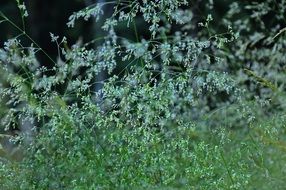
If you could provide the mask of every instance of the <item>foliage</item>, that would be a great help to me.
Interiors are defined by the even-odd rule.
[[[2,76],[0,90],[1,104],[5,105],[1,110],[1,125],[5,131],[20,129],[24,122],[30,122],[31,132],[22,132],[10,140],[23,150],[24,158],[21,162],[15,162],[3,157],[3,165],[0,169],[1,185],[5,189],[116,189],[137,188],[222,189],[268,189],[274,186],[281,190],[285,185],[285,162],[282,161],[285,154],[285,116],[281,115],[286,108],[283,102],[285,77],[284,66],[285,45],[283,24],[285,4],[271,1],[238,3],[234,1],[220,20],[210,14],[215,11],[216,7],[213,1],[209,1],[204,9],[209,13],[202,17],[197,16],[191,2],[185,0],[127,1],[120,0],[94,4],[71,15],[67,25],[73,28],[78,19],[97,21],[103,16],[103,6],[113,6],[113,14],[104,21],[102,28],[108,34],[84,44],[77,43],[69,48],[67,39],[50,33],[51,41],[57,45],[59,58],[55,61],[26,33],[24,20],[28,14],[23,3],[17,1],[23,20],[22,28],[18,26],[1,12],[2,21],[9,23],[22,33],[17,37],[7,40],[0,52],[0,59]],[[36,58],[38,52],[44,53],[54,65],[52,68],[43,67]],[[120,24],[134,31],[134,40],[118,34]],[[141,19],[146,24],[148,35],[140,37],[136,22]],[[104,70],[110,75],[106,80],[97,82],[93,79]],[[20,42],[23,37],[29,39],[32,44],[27,47]],[[93,87],[95,83],[102,83],[104,88],[95,92]],[[265,18],[270,15],[274,15],[270,20]],[[271,21],[268,27],[266,21]],[[217,29],[217,23],[222,25]]]

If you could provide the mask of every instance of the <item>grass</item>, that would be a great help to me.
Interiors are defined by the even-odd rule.
[[[171,130],[164,131],[142,128],[129,128],[116,126],[110,127],[106,126],[101,128],[100,133],[96,134],[92,128],[79,129],[71,129],[69,133],[61,129],[52,132],[49,130],[42,133],[34,147],[27,149],[25,159],[21,162],[9,162],[1,166],[0,172],[2,189],[147,189],[271,189],[283,189],[286,184],[285,174],[286,170],[285,121],[285,117],[279,117],[249,126],[247,130],[243,129],[234,130],[220,129],[201,132],[195,125],[180,127],[175,127]]]

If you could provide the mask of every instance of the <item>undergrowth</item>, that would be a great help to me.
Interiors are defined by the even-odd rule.
[[[18,26],[0,11],[1,22],[12,25],[19,32],[18,36],[7,40],[0,51],[1,75],[0,81],[1,119],[2,141],[16,144],[11,151],[1,144],[0,189],[183,189],[282,189],[286,186],[285,139],[285,69],[284,11],[286,4],[275,1],[231,3],[222,19],[215,15],[216,4],[212,1],[206,1],[200,15],[194,7],[194,3],[185,0],[127,1],[112,1],[94,4],[71,15],[67,25],[74,28],[78,19],[98,21],[103,19],[103,29],[106,35],[83,44],[75,44],[69,48],[67,39],[51,33],[51,41],[58,46],[58,60],[54,60],[30,37],[25,28],[25,20],[28,15],[25,4],[18,0],[17,4],[21,13],[22,27]],[[39,53],[44,54],[50,60],[52,67],[45,67],[36,59]],[[134,38],[118,35],[121,26],[134,32]],[[144,27],[149,31],[148,35],[141,36],[137,24],[138,20],[145,23]],[[112,17],[105,18],[103,10],[103,6],[113,6]],[[104,71],[108,73],[108,77],[100,82],[94,79]],[[94,91],[96,84],[104,85],[101,89]],[[22,39],[31,40],[29,45],[22,43]],[[15,129],[19,130],[18,135],[10,135]],[[20,162],[14,159],[19,152]]]

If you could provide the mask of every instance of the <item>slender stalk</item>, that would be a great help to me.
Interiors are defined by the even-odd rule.
[[[34,44],[38,47],[37,48],[45,54],[45,56],[47,56],[49,60],[56,64],[56,62],[41,48],[39,44],[32,39],[31,36],[28,35],[25,30],[24,30],[19,27],[10,19],[6,16],[5,15],[1,10],[0,12],[0,16],[5,20],[8,22],[15,28],[19,31],[25,36]]]

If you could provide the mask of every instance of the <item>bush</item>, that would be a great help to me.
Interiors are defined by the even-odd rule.
[[[215,4],[211,0],[202,8],[202,12],[215,13],[198,17],[190,2],[183,0],[161,0],[159,1],[125,1],[97,3],[71,15],[67,25],[72,28],[78,19],[88,20],[92,18],[96,21],[102,19],[104,6],[114,6],[112,15],[104,20],[102,28],[107,35],[84,44],[75,44],[69,48],[67,39],[51,34],[51,41],[57,45],[59,51],[58,60],[54,61],[26,32],[24,26],[20,28],[0,11],[3,22],[8,22],[22,32],[19,36],[8,40],[0,51],[1,70],[4,74],[1,79],[1,126],[6,131],[21,128],[20,135],[10,138],[23,152],[23,161],[16,162],[4,157],[0,173],[2,189],[136,189],[144,188],[157,189],[267,189],[271,188],[282,189],[285,185],[285,164],[283,160],[285,148],[285,122],[283,98],[284,90],[283,58],[284,54],[284,30],[280,24],[283,16],[281,7],[286,7],[283,3],[274,4],[272,1],[243,3],[241,5],[234,1],[222,17],[218,18]],[[36,57],[38,52],[44,53],[51,61],[52,68],[41,66]],[[122,25],[135,31],[134,39],[119,35]],[[145,23],[148,33],[140,36],[136,23],[140,21]],[[27,15],[24,4],[17,0],[23,21]],[[106,71],[109,77],[101,81],[96,81],[95,77]],[[23,36],[31,41],[32,45],[27,47],[20,42]],[[94,91],[97,83],[104,85],[101,89]],[[27,124],[31,127],[27,131],[22,130]],[[267,21],[271,21],[271,25],[265,26]],[[220,28],[216,27],[218,23],[222,24]]]

